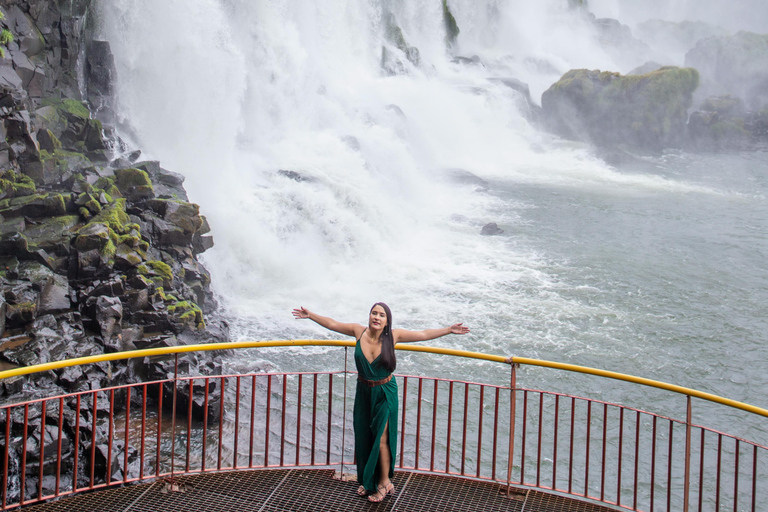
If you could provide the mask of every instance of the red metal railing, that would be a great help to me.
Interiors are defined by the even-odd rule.
[[[399,376],[400,406],[398,468],[498,482],[502,487],[523,486],[589,499],[623,509],[651,511],[702,510],[768,510],[768,465],[765,446],[693,423],[689,395],[684,419],[675,419],[616,404],[516,386],[517,368],[512,364],[510,384],[492,384],[414,376]],[[0,479],[1,510],[113,485],[212,471],[297,467],[331,467],[354,473],[353,437],[351,416],[355,374],[341,370],[332,372],[186,376],[38,399],[0,407],[0,460],[5,478]]]

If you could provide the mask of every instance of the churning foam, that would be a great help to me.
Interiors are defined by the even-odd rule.
[[[690,186],[651,176],[617,173],[581,145],[562,143],[538,132],[522,117],[520,94],[492,79],[515,77],[530,84],[534,100],[567,69],[578,67],[609,69],[616,64],[601,50],[587,21],[564,1],[506,2],[495,0],[449,1],[461,31],[455,53],[480,56],[482,64],[456,64],[446,49],[441,2],[349,2],[345,0],[113,0],[99,13],[118,65],[119,108],[145,154],[187,177],[185,187],[212,224],[216,246],[203,256],[219,293],[241,325],[236,327],[243,336],[281,336],[298,325],[291,321],[290,308],[301,305],[350,321],[364,321],[368,304],[381,299],[394,304],[401,317],[417,325],[439,325],[459,318],[485,328],[487,340],[508,337],[502,320],[585,307],[558,296],[559,281],[548,273],[552,264],[517,238],[480,236],[480,229],[488,221],[514,227],[520,205],[504,201],[473,186],[442,180],[442,170],[459,168],[486,179],[565,186],[694,191]],[[384,37],[384,6],[391,8],[407,42],[420,50],[421,66],[413,67]],[[401,59],[405,74],[387,77],[381,70],[382,45]]]

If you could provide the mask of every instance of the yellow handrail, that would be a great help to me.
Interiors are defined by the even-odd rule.
[[[509,363],[544,367],[614,379],[661,389],[710,401],[763,416],[768,418],[768,409],[758,407],[697,390],[663,382],[610,371],[570,364],[520,357],[507,357],[463,350],[417,345],[398,345],[397,350],[430,353],[483,360],[501,363]],[[356,342],[345,340],[272,340],[270,341],[250,341],[203,344],[145,349],[83,357],[0,371],[0,380],[17,376],[25,375],[62,368],[102,362],[143,357],[151,357],[201,351],[216,351],[238,349],[301,346],[321,346],[354,347]]]

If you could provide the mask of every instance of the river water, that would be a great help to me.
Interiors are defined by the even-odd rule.
[[[768,205],[768,153],[693,154],[676,151],[640,156],[622,165],[606,164],[590,147],[544,134],[525,119],[525,98],[498,79],[516,78],[529,84],[533,102],[569,68],[627,71],[642,63],[641,56],[604,49],[587,20],[563,1],[452,0],[448,3],[461,30],[452,54],[480,58],[456,62],[446,48],[441,2],[310,0],[111,0],[98,16],[103,35],[111,42],[118,70],[118,101],[122,135],[166,168],[184,174],[189,195],[211,222],[216,246],[202,256],[237,340],[339,338],[306,321],[294,321],[290,310],[298,305],[343,321],[366,323],[369,305],[381,299],[393,308],[395,327],[422,329],[462,321],[473,329],[470,335],[439,338],[432,345],[581,364],[679,384],[765,407],[768,393]],[[679,416],[684,398],[558,372],[525,368],[520,385],[592,396]],[[279,351],[251,352],[228,361],[233,370],[326,368],[339,362],[338,352],[318,348],[311,359]],[[398,371],[508,380],[508,368],[402,354]],[[709,424],[767,443],[768,430],[759,422],[722,412]],[[738,29],[738,9],[718,13],[717,3],[665,2],[675,17],[701,11]],[[415,66],[385,38],[384,11],[393,13],[409,45],[419,49],[420,65]],[[648,15],[622,2],[594,1],[593,7],[630,25]],[[382,46],[401,60],[397,76],[381,72]],[[480,229],[491,221],[504,233],[483,237]]]

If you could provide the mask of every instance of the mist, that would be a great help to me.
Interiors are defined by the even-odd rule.
[[[768,33],[768,7],[763,0],[644,0],[640,1],[630,0],[588,0],[589,9],[598,17],[615,18],[631,27],[648,20],[657,19],[674,22],[691,21],[699,21],[722,27],[732,32],[743,30],[761,33]]]

